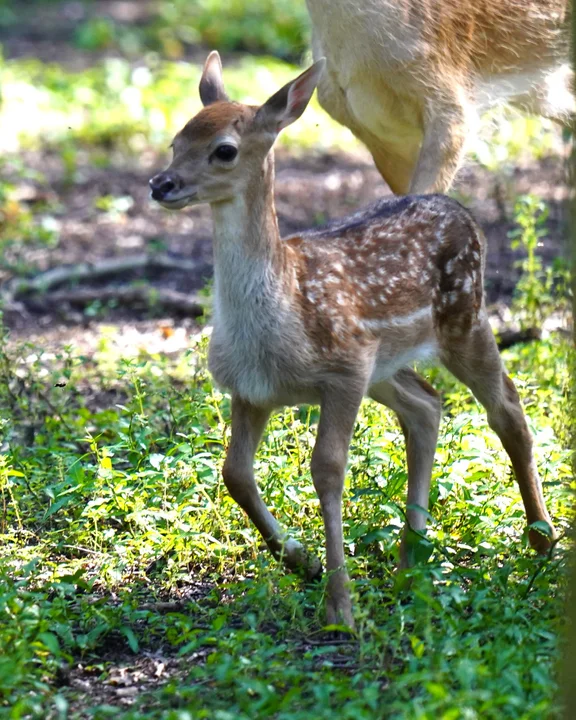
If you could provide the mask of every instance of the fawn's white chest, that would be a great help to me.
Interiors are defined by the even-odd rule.
[[[217,383],[256,405],[264,405],[273,401],[280,395],[283,388],[291,384],[291,379],[300,366],[298,348],[302,351],[301,334],[299,323],[290,304],[290,299],[281,290],[278,279],[265,261],[245,258],[239,253],[217,268],[215,282],[214,328],[210,348],[210,369]]]

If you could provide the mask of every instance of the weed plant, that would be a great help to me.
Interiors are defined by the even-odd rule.
[[[541,328],[553,311],[567,311],[570,306],[570,283],[567,263],[560,258],[551,266],[545,269],[537,251],[547,233],[545,225],[549,213],[546,204],[533,195],[526,195],[518,198],[515,205],[515,220],[518,227],[510,233],[512,249],[522,249],[525,253],[525,257],[516,263],[522,273],[516,286],[511,310],[521,327],[532,327]]]

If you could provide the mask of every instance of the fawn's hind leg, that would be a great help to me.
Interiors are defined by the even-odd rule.
[[[419,531],[424,531],[426,526],[426,514],[413,507],[415,506],[428,510],[430,483],[442,407],[439,395],[427,382],[411,369],[403,369],[395,374],[393,378],[370,387],[368,394],[371,398],[387,406],[396,413],[405,438],[408,474],[407,509],[407,520],[400,549],[400,568],[407,568],[410,564],[408,534],[409,528]]]
[[[440,333],[441,359],[448,370],[469,387],[477,399],[486,408],[489,425],[497,434],[511,460],[525,507],[528,523],[543,521],[550,526],[551,538],[535,530],[529,532],[530,544],[540,552],[547,551],[555,535],[551,519],[547,511],[532,449],[533,442],[515,386],[505,371],[492,330],[485,315],[480,315],[477,323],[469,331],[449,340]]]

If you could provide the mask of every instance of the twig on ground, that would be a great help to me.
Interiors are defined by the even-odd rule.
[[[187,604],[185,601],[160,601],[158,602],[149,602],[140,604],[138,609],[159,612],[178,612],[184,610]]]
[[[203,269],[203,265],[191,259],[180,257],[175,257],[165,254],[140,254],[136,255],[109,258],[93,263],[82,263],[74,265],[64,265],[53,268],[39,274],[32,278],[14,278],[6,284],[3,290],[4,300],[12,300],[26,294],[39,293],[45,293],[55,287],[67,282],[92,280],[98,278],[135,270],[156,268],[196,272]]]
[[[204,307],[195,296],[169,289],[155,288],[143,284],[131,286],[125,285],[108,288],[75,288],[50,292],[54,288],[65,283],[86,281],[136,270],[155,268],[196,272],[202,270],[204,266],[190,259],[162,254],[152,255],[141,254],[137,255],[106,259],[95,263],[85,263],[55,267],[32,278],[16,278],[5,284],[0,295],[5,307],[25,306],[40,309],[66,303],[74,305],[85,305],[94,301],[107,302],[114,301],[124,304],[142,304],[161,307],[192,317],[200,317],[204,312]]]
[[[48,305],[55,305],[67,303],[73,305],[85,305],[95,301],[106,302],[114,301],[124,304],[145,304],[151,306],[160,306],[193,317],[200,317],[204,312],[204,307],[198,302],[198,298],[175,290],[158,288],[144,285],[140,286],[120,286],[109,288],[89,288],[58,291],[47,294],[40,299],[32,299],[27,303],[33,307],[41,302],[43,309]]]
[[[504,330],[497,335],[497,343],[500,350],[506,349],[516,344],[531,342],[535,340],[541,340],[541,328],[531,327],[521,330]]]

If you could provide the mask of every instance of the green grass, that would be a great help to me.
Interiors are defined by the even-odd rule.
[[[310,23],[304,0],[250,0],[249,4],[241,0],[229,0],[225,5],[218,0],[151,0],[146,3],[142,19],[137,22],[113,8],[109,13],[106,4],[95,3],[90,0],[78,0],[82,17],[73,29],[65,20],[60,29],[60,40],[84,52],[112,50],[137,59],[150,51],[159,51],[168,57],[180,58],[186,50],[198,45],[217,47],[223,51],[241,51],[253,53],[265,53],[288,59],[297,60],[309,45]],[[24,8],[9,0],[0,0],[0,29],[29,24],[31,4],[33,13],[40,11],[40,18],[44,18],[42,11],[53,5],[55,15],[60,12],[66,17],[66,0],[28,0]]]
[[[339,646],[321,636],[324,583],[306,588],[259,549],[261,540],[223,488],[220,472],[228,435],[229,398],[214,389],[205,371],[205,336],[193,341],[190,351],[175,358],[137,354],[127,360],[108,333],[91,360],[65,350],[53,356],[37,348],[4,344],[1,354],[2,462],[0,469],[0,717],[14,718],[76,717],[65,710],[82,702],[82,692],[62,684],[63,668],[81,663],[106,680],[107,660],[156,651],[181,659],[181,674],[138,698],[135,706],[93,707],[85,716],[100,718],[328,718],[541,718],[558,716],[555,666],[563,624],[564,540],[554,558],[538,558],[525,546],[523,509],[504,454],[476,404],[445,372],[433,371],[433,383],[443,391],[446,408],[433,480],[430,530],[422,564],[402,578],[393,572],[404,507],[405,477],[403,439],[389,412],[371,403],[364,404],[352,441],[344,508],[347,553],[354,582],[358,641]],[[572,493],[567,445],[566,346],[554,339],[505,353],[535,434],[537,459],[551,510],[561,532],[567,527]],[[257,457],[257,472],[266,502],[295,536],[322,554],[323,525],[308,470],[317,416],[316,409],[286,410],[273,418]],[[150,609],[148,602],[178,598],[202,579],[212,588],[169,613]]]
[[[224,5],[218,0],[197,0],[193,3],[183,0],[171,0],[167,2],[162,0],[158,5],[158,18],[148,31],[149,40],[160,46],[166,53],[177,54],[182,51],[182,46],[191,43],[199,43],[226,51],[240,50],[252,53],[265,52],[281,57],[297,58],[309,44],[309,20],[304,0],[253,0],[249,3],[239,0],[230,0]]]

